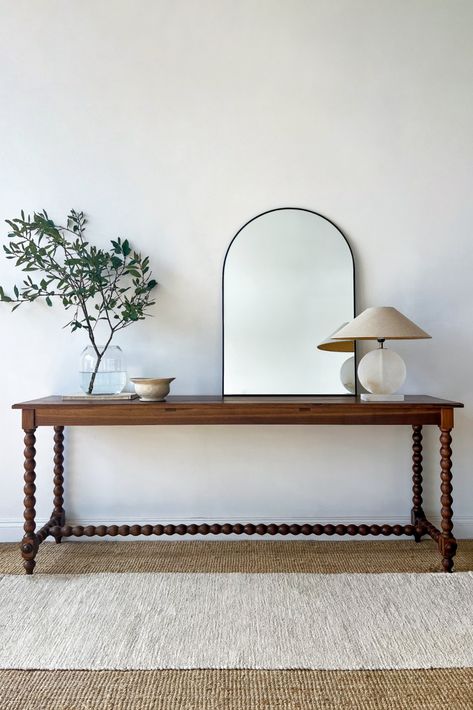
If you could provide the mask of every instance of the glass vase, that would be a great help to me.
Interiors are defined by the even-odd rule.
[[[119,346],[109,346],[100,359],[92,345],[88,345],[81,353],[80,366],[80,385],[81,389],[84,393],[93,395],[116,394],[122,392],[127,382],[127,376],[125,360],[122,350]],[[103,346],[96,346],[99,352],[103,352]]]

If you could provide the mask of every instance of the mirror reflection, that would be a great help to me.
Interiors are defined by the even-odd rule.
[[[317,348],[345,322],[354,318],[354,265],[350,247],[340,230],[328,219],[309,210],[294,208],[282,208],[263,213],[246,224],[232,240],[225,258],[223,280],[223,393],[227,395],[293,395],[348,394],[347,383],[355,383],[354,359],[345,365],[342,384],[340,373],[351,352]]]

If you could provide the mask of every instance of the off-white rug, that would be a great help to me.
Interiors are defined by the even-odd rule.
[[[0,576],[0,668],[23,669],[190,669],[194,668],[311,669],[386,669],[473,666],[473,572],[450,574],[337,574],[95,574],[76,576]]]

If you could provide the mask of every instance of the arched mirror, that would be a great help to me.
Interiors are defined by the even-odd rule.
[[[355,315],[354,288],[354,263],[350,247],[342,232],[329,220],[318,213],[298,208],[281,208],[266,212],[249,221],[234,237],[226,253],[223,271],[223,395],[308,395],[353,393],[355,385],[355,366],[351,343],[346,344],[342,353],[336,344],[335,350],[318,348],[327,338]]]

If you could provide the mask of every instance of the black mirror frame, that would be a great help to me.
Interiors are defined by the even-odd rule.
[[[222,305],[221,309],[222,323],[222,397],[228,396],[249,397],[285,397],[304,396],[313,397],[318,396],[323,397],[334,396],[327,394],[312,394],[308,393],[304,395],[270,394],[259,395],[253,394],[226,395],[224,391],[225,360],[224,356],[225,320],[224,316],[225,302],[225,271],[228,254],[234,242],[240,233],[251,223],[257,219],[267,214],[279,211],[288,210],[297,210],[315,215],[329,222],[340,234],[347,244],[351,256],[353,275],[353,302],[354,312],[353,317],[356,317],[356,296],[355,261],[353,251],[349,242],[346,236],[340,228],[330,219],[320,213],[306,208],[298,207],[290,207],[286,206],[267,210],[255,216],[242,225],[231,240],[225,253],[222,270]],[[349,396],[353,397],[358,395],[358,389],[357,368],[358,364],[357,345],[355,341],[354,357],[355,377],[355,395],[348,393],[349,392],[336,395],[342,397]]]

